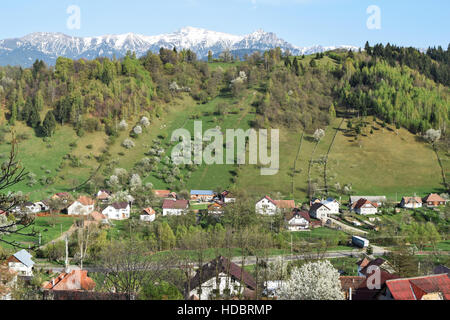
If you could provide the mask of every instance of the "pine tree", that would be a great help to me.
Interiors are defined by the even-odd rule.
[[[56,126],[56,121],[54,116],[53,111],[48,111],[46,115],[42,125],[42,129],[45,136],[50,137],[52,136],[55,130]]]
[[[41,123],[41,121],[39,113],[36,109],[35,107],[32,107],[27,121],[27,125],[33,128],[37,128]]]

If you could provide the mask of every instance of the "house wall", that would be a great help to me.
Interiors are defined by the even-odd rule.
[[[94,210],[94,205],[91,205],[85,206],[79,202],[77,201],[76,201],[67,209],[68,215],[87,215],[91,214]]]
[[[368,207],[363,207],[355,209],[355,212],[361,215],[367,215],[376,214],[378,212],[377,208],[370,206]]]
[[[208,202],[213,200],[214,196],[215,195],[191,195],[191,200],[196,201],[200,201],[198,200]]]
[[[140,218],[141,221],[151,222],[155,221],[155,216],[156,218],[155,214],[151,215],[147,215],[147,214],[145,215],[141,215]]]
[[[163,209],[163,216],[172,215],[179,216],[185,214],[186,214],[186,209]]]
[[[275,215],[277,211],[277,208],[273,203],[266,199],[262,199],[258,203],[257,202],[255,207],[256,213],[260,214],[269,215]]]
[[[23,264],[24,263],[18,262],[9,262],[8,265],[10,269],[18,273],[19,275],[24,276],[32,276],[33,274],[32,267],[28,267]]]
[[[408,208],[411,209],[416,208],[420,208],[422,207],[422,203],[409,203],[405,204],[404,202],[400,205],[404,208]]]
[[[199,288],[196,288],[190,291],[189,298],[193,295],[198,296],[200,300],[209,300],[211,295],[215,295],[214,290],[218,289],[221,296],[224,295],[224,290],[228,288],[230,291],[230,295],[235,295],[242,294],[246,285],[240,285],[239,281],[235,281],[232,277],[227,276],[224,272],[219,275],[219,284],[217,287],[217,281],[216,277],[214,277],[205,282],[201,286],[201,293],[199,293]],[[240,286],[242,288],[239,290]]]
[[[328,217],[328,215],[330,212],[326,207],[322,206],[316,210],[311,212],[311,216],[317,219],[324,219]]]
[[[102,213],[103,214],[109,218],[107,219],[116,220],[124,220],[129,218],[130,216],[130,206],[124,209],[120,209],[116,210],[114,207],[110,206],[109,206],[103,210]]]
[[[296,218],[294,218],[290,220],[288,224],[288,230],[291,231],[295,231],[308,230],[309,228],[309,223],[306,219],[302,218],[298,219]]]

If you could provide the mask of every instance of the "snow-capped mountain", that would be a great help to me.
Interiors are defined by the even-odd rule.
[[[325,47],[321,46],[307,47],[297,47],[279,38],[275,34],[259,30],[249,35],[241,36],[218,32],[192,27],[185,27],[173,33],[151,36],[130,33],[119,35],[107,35],[95,37],[74,37],[59,33],[33,33],[21,38],[0,40],[0,65],[20,65],[27,68],[37,59],[42,59],[48,64],[53,65],[58,57],[62,56],[74,59],[86,58],[91,59],[101,56],[112,58],[114,55],[119,58],[123,56],[129,51],[135,51],[137,56],[142,56],[149,51],[158,52],[161,47],[167,48],[190,49],[196,53],[199,59],[205,59],[211,50],[215,57],[225,50],[230,50],[233,54],[242,56],[246,53],[251,53],[255,51],[263,51],[279,47],[284,51],[288,50],[293,54],[311,54],[339,48],[355,50],[360,48],[348,46]]]

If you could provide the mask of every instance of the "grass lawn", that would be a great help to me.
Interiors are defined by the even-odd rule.
[[[41,245],[48,243],[62,235],[60,231],[64,232],[68,230],[73,224],[74,220],[73,218],[65,218],[61,217],[57,218],[54,228],[51,224],[51,218],[47,217],[37,217],[34,224],[23,230],[20,232],[23,233],[30,232],[34,229],[37,233],[37,237],[28,237],[21,235],[14,234],[8,235],[3,236],[3,239],[10,242],[15,241],[24,246],[31,245],[39,245],[39,232],[41,235]],[[13,249],[13,247],[0,241],[0,245],[8,249]]]

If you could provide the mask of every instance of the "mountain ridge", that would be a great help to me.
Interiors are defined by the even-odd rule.
[[[174,32],[150,36],[134,33],[127,33],[115,35],[111,34],[89,37],[80,37],[70,36],[60,32],[35,32],[20,38],[13,38],[0,40],[0,65],[18,65],[29,68],[36,59],[43,59],[47,64],[54,65],[58,57],[62,56],[73,59],[94,59],[100,56],[112,58],[113,56],[120,57],[124,56],[127,51],[134,51],[138,57],[144,55],[149,51],[158,52],[161,47],[171,49],[175,47],[179,49],[189,49],[195,52],[199,59],[206,59],[209,51],[216,57],[225,50],[229,50],[234,54],[242,56],[242,52],[249,53],[257,51],[265,51],[279,47],[284,51],[289,50],[293,55],[311,54],[335,49],[358,50],[359,47],[346,45],[336,46],[326,46],[318,45],[307,47],[301,47],[293,45],[271,32],[266,32],[261,29],[249,34],[241,36],[192,27],[184,27]]]

